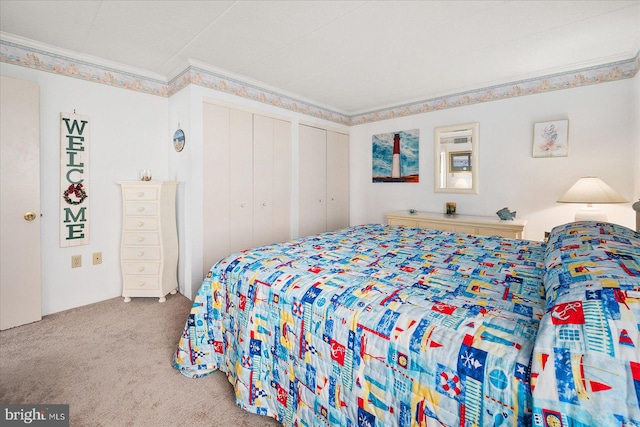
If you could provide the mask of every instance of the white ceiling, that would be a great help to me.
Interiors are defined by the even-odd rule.
[[[288,93],[347,114],[359,113],[472,89],[632,58],[640,48],[640,0],[628,1],[154,1],[57,1],[0,0],[0,31],[76,52],[86,54],[171,77],[186,67],[188,60],[194,60],[260,82]]]

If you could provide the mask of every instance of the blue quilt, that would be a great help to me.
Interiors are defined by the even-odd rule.
[[[533,408],[530,381],[531,356],[540,321],[546,311],[543,286],[545,246],[540,242],[473,236],[409,228],[373,225],[356,227],[237,253],[214,264],[197,294],[175,354],[174,364],[185,376],[200,377],[218,369],[224,371],[235,388],[237,404],[250,412],[272,416],[286,426],[410,426],[423,425],[470,426],[531,425]]]

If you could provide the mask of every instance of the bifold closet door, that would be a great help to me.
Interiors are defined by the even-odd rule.
[[[214,263],[233,252],[290,239],[291,179],[291,123],[253,113],[204,102],[203,113],[203,271],[205,275]]]
[[[291,123],[287,121],[279,120],[274,119],[274,159],[273,163],[274,183],[274,202],[273,237],[272,242],[283,242],[291,239]]]
[[[229,254],[230,242],[229,230],[230,226],[229,208],[230,204],[230,166],[229,161],[230,139],[230,109],[225,107],[212,104],[204,103],[203,110],[203,263],[203,278],[217,260]]]
[[[253,241],[255,247],[290,239],[290,154],[291,126],[289,122],[254,114],[253,165],[253,193],[254,207],[253,224],[254,228]]]
[[[327,143],[326,147],[327,167],[327,230],[335,230],[345,228],[349,226],[349,136],[344,134],[333,131],[327,131]]]
[[[204,103],[203,113],[203,269],[205,274],[215,262],[233,252],[253,247],[253,117],[251,113],[211,104]]]
[[[304,125],[299,125],[299,237],[308,236],[326,231],[327,223],[326,183],[327,179],[326,159],[327,131],[322,129]]]
[[[230,196],[229,213],[230,221],[229,226],[230,244],[229,253],[253,247],[253,114],[245,111],[230,109],[230,119],[229,123],[230,135],[229,161],[230,175],[230,184],[229,188]]]

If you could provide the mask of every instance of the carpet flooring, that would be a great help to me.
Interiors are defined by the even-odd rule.
[[[272,418],[251,414],[236,406],[234,391],[225,374],[218,372],[200,379],[188,379],[172,367],[172,358],[192,303],[181,294],[168,295],[166,303],[159,304],[156,298],[135,298],[128,304],[120,297],[46,316],[41,321],[0,332],[0,404],[70,404],[70,426],[112,427],[129,426],[146,426],[277,427],[281,425]]]

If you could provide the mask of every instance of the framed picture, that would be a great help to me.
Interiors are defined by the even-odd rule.
[[[449,172],[455,172],[472,171],[472,161],[471,157],[472,153],[471,151],[466,151],[462,152],[449,152]]]
[[[568,120],[557,120],[553,121],[534,123],[533,152],[533,158],[564,157],[568,157]]]
[[[374,135],[372,137],[372,182],[376,183],[381,182],[390,182],[419,183],[419,129],[415,129]]]

